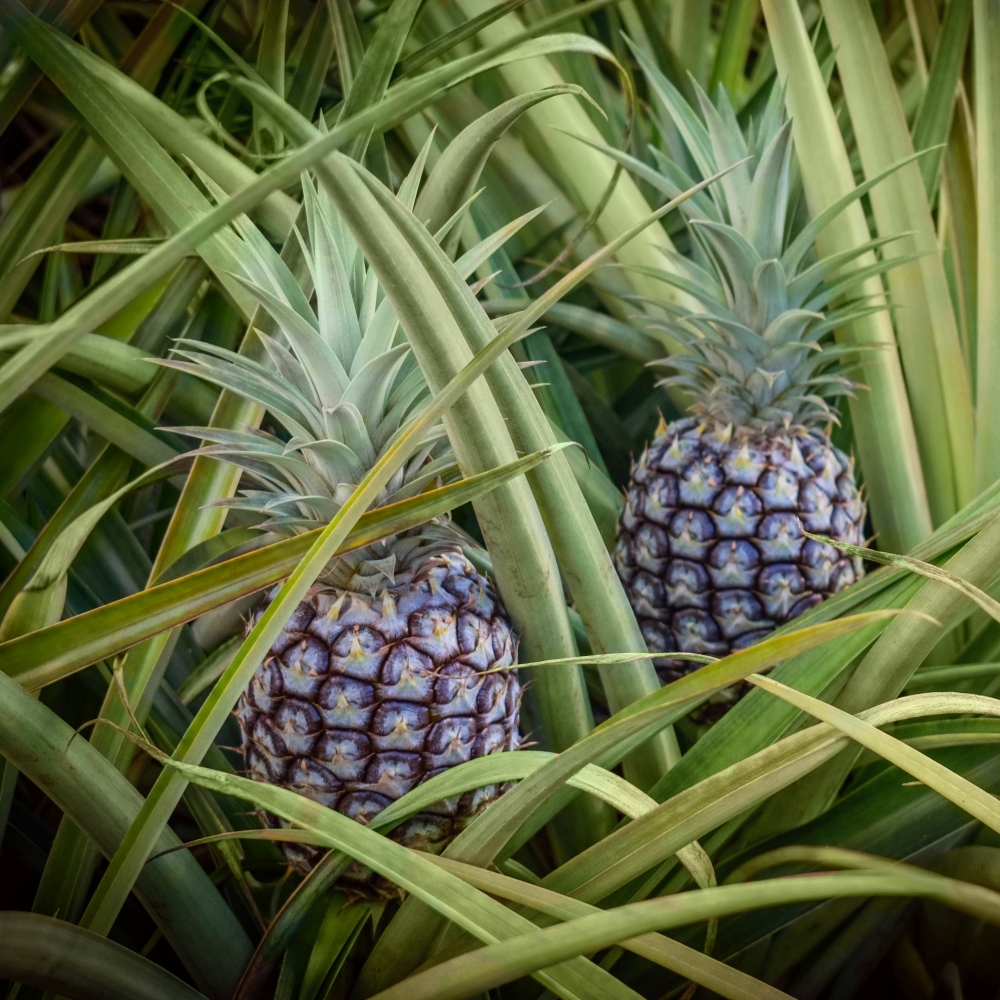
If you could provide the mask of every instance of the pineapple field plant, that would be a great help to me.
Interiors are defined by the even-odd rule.
[[[719,160],[734,154],[747,162],[709,189],[715,198],[685,205],[694,239],[712,271],[686,260],[680,276],[664,275],[698,299],[705,312],[669,309],[666,327],[687,350],[663,362],[676,373],[660,383],[679,387],[692,397],[692,416],[661,425],[631,472],[615,561],[650,650],[722,655],[746,647],[860,577],[862,562],[808,535],[824,535],[856,547],[862,545],[865,508],[856,485],[852,461],[831,443],[827,429],[837,418],[828,398],[853,391],[842,362],[852,347],[823,345],[823,336],[852,317],[849,305],[827,315],[822,311],[856,276],[836,273],[872,248],[863,245],[833,261],[834,269],[804,262],[814,234],[807,228],[796,234],[786,220],[792,196],[790,124],[782,121],[783,92],[777,87],[748,143],[723,90],[716,110],[699,87],[697,94],[707,126],[694,117],[678,91],[660,74],[657,86],[670,99],[674,126],[687,138],[688,153],[714,174]]]
[[[1000,919],[998,481],[996,418],[1000,113],[1000,8],[994,0],[623,0],[487,2],[0,0],[0,986],[10,998],[342,998],[993,998]]]
[[[520,690],[516,669],[517,637],[488,577],[480,575],[461,550],[462,535],[447,525],[431,523],[347,552],[330,562],[291,617],[240,698],[236,711],[246,770],[256,780],[288,787],[364,823],[417,784],[466,760],[518,747]],[[199,341],[183,341],[170,365],[243,395],[271,413],[291,437],[287,442],[263,431],[187,427],[180,432],[209,443],[200,453],[235,463],[265,486],[216,503],[260,515],[262,526],[289,535],[327,522],[389,445],[407,415],[427,394],[426,384],[405,343],[392,346],[399,325],[390,300],[379,294],[376,275],[354,266],[357,250],[345,232],[337,242],[338,214],[307,177],[302,181],[311,253],[306,259],[318,310],[304,318],[260,285],[249,286],[292,349],[260,331],[273,368]],[[437,849],[495,796],[497,787],[488,785],[408,820],[391,835],[409,846]],[[397,470],[378,499],[382,506],[417,495],[437,478],[454,474],[455,462],[442,429],[433,428],[413,457]],[[343,874],[340,885],[358,892],[399,892],[394,885],[357,866]],[[320,855],[314,847],[285,843],[288,859],[308,873]],[[264,611],[259,608],[250,617],[251,627]],[[356,280],[352,289],[345,258]]]

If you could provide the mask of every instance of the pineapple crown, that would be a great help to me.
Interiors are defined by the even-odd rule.
[[[838,419],[831,398],[854,393],[846,356],[857,353],[857,346],[822,343],[833,329],[874,309],[862,300],[843,301],[853,285],[873,269],[843,271],[855,259],[886,242],[877,240],[819,261],[814,252],[815,239],[833,216],[828,213],[801,225],[798,210],[801,192],[791,137],[791,124],[784,113],[784,91],[775,84],[763,113],[743,132],[725,90],[719,86],[714,104],[693,80],[701,117],[640,49],[632,48],[670,120],[661,131],[673,149],[673,157],[651,147],[656,170],[638,162],[642,175],[672,198],[695,184],[695,173],[707,178],[736,163],[722,178],[681,205],[693,240],[692,259],[668,252],[671,270],[655,270],[656,276],[689,294],[704,311],[658,301],[667,318],[646,321],[651,328],[669,333],[688,350],[658,362],[675,372],[661,383],[681,387],[695,399],[692,409],[699,417],[761,433],[773,433],[789,425],[810,426]],[[891,265],[881,261],[875,267],[877,273]]]
[[[256,485],[216,504],[265,516],[261,527],[289,535],[327,524],[392,441],[400,427],[428,398],[427,386],[399,326],[397,315],[332,201],[305,176],[302,182],[309,246],[299,240],[315,293],[316,310],[287,267],[272,255],[252,254],[256,243],[263,238],[247,218],[238,221],[255,280],[239,279],[272,318],[279,332],[274,337],[256,328],[271,365],[205,342],[180,340],[172,358],[160,362],[207,380],[259,404],[286,430],[289,439],[249,426],[236,430],[211,427],[171,428],[207,443],[194,452],[231,462],[248,473]],[[322,580],[345,589],[376,592],[402,570],[441,547],[454,547],[459,535],[440,522],[340,556],[327,569]],[[379,505],[410,498],[439,477],[452,479],[458,470],[442,425],[432,428],[412,458],[400,468],[378,498]],[[399,196],[412,201],[416,185],[405,182]]]

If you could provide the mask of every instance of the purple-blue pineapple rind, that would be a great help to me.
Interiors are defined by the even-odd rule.
[[[287,787],[363,823],[421,782],[463,761],[517,747],[521,690],[516,671],[517,638],[491,583],[458,553],[444,551],[422,562],[416,570],[374,598],[319,586],[300,604],[238,703],[236,714],[242,733],[246,770],[255,780]],[[464,824],[504,790],[491,785],[439,803],[399,825],[389,836],[408,846],[439,852]],[[355,863],[342,876],[339,884],[367,895],[394,895],[397,887]],[[309,870],[323,852],[305,845],[284,844],[285,855],[302,870]]]
[[[658,433],[634,466],[613,558],[651,652],[679,651],[720,656],[748,646],[856,580],[864,573],[861,561],[805,537],[804,530],[856,545],[862,544],[865,506],[856,484],[851,461],[817,429],[792,428],[775,436],[743,436],[685,417]],[[692,663],[666,657],[656,664],[665,682],[697,668]]]

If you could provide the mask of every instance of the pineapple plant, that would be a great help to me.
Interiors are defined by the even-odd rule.
[[[517,748],[520,689],[516,668],[518,638],[489,577],[479,573],[461,549],[471,541],[447,523],[436,522],[335,557],[295,611],[241,697],[236,710],[246,770],[255,780],[287,787],[363,823],[422,781],[471,758]],[[247,282],[281,332],[280,338],[257,330],[272,367],[202,342],[182,341],[169,365],[238,392],[259,403],[289,435],[287,440],[265,430],[188,427],[180,431],[208,443],[198,451],[239,465],[256,483],[220,504],[263,518],[261,526],[283,535],[319,527],[332,516],[393,439],[400,426],[427,397],[427,389],[392,309],[328,198],[303,179],[310,249],[303,248],[317,293],[315,315],[302,293]],[[436,852],[503,789],[491,785],[440,803],[397,826],[391,837],[408,846]],[[439,425],[379,497],[379,506],[409,497],[458,471],[446,435]],[[341,885],[362,895],[393,895],[398,889],[355,862],[341,877]],[[321,856],[318,848],[288,842],[282,846],[289,861],[306,873]],[[267,601],[249,618],[248,633],[267,607]]]
[[[868,0],[651,1],[652,17],[573,9],[574,31],[542,39],[541,5],[168,3],[142,17],[130,0],[44,6],[0,0],[0,984],[19,994],[321,998],[352,996],[994,996],[998,915],[995,703],[1000,626],[962,591],[923,579],[907,552],[989,592],[996,585],[999,145],[996,3]],[[472,210],[478,234],[551,202],[510,251],[510,265],[526,269],[573,217],[593,218],[599,243],[648,218],[651,206],[627,177],[599,213],[613,167],[578,138],[621,137],[628,94],[595,69],[596,41],[621,54],[622,27],[658,55],[664,74],[691,68],[714,103],[691,89],[693,111],[638,53],[663,119],[640,103],[637,128],[657,138],[649,161],[628,164],[665,193],[751,158],[687,206],[689,229],[649,227],[618,255],[621,279],[559,311],[570,326],[545,342],[546,410],[567,437],[588,423],[599,445],[636,441],[649,404],[634,387],[649,359],[675,352],[599,313],[607,294],[632,295],[658,317],[647,332],[687,346],[671,361],[689,421],[663,427],[637,469],[620,562],[651,645],[683,641],[715,653],[747,644],[859,570],[809,534],[860,533],[861,504],[828,428],[853,363],[864,363],[849,427],[834,432],[842,452],[857,453],[878,554],[890,565],[754,645],[757,686],[695,742],[675,693],[695,701],[733,683],[733,659],[698,670],[631,710],[641,640],[615,573],[575,495],[557,491],[560,460],[531,484],[539,501],[479,508],[495,571],[535,664],[539,750],[482,757],[434,792],[426,777],[463,759],[517,743],[516,638],[469,539],[432,523],[341,556],[319,576],[314,546],[243,642],[223,637],[231,605],[285,574],[427,396],[381,288],[325,194],[296,182],[304,154],[291,135],[277,157],[255,155],[263,119],[280,126],[280,97],[307,119],[337,127],[362,107],[374,172],[402,176],[434,123],[452,153],[423,162],[451,185],[439,223],[480,184],[462,181],[512,109],[492,106],[501,91],[536,120],[496,146]],[[383,287],[409,288],[395,300],[416,352],[472,346],[485,338],[453,276],[415,262],[414,224],[436,215],[356,212],[350,230],[364,243],[378,227]],[[497,413],[470,434],[459,417],[447,425],[468,466],[497,468],[487,430],[533,428],[537,410],[491,377],[478,401]],[[394,839],[433,851],[505,783],[522,783],[478,815],[461,865],[407,848],[362,822],[411,784],[394,803],[411,822]],[[439,429],[372,504],[405,498],[455,466]],[[251,212],[269,242],[240,218],[216,245],[174,238],[208,210],[214,183]],[[667,774],[660,753],[630,772],[617,755],[637,752],[638,726],[675,718],[683,752]],[[554,813],[598,799],[624,821],[572,856],[574,813]],[[195,462],[180,493],[177,466],[155,472],[182,423],[207,453],[235,465]],[[831,707],[879,724],[866,754],[837,752]],[[317,299],[276,258],[296,251],[300,234],[288,227],[302,207]],[[586,460],[572,463],[603,529],[614,485]],[[565,72],[599,101],[612,119],[607,129],[569,96],[547,100]],[[488,84],[444,99],[443,75],[483,60]],[[317,842],[357,865],[332,889],[313,864]],[[242,723],[248,775],[230,772],[220,755]],[[285,179],[255,208],[246,185],[276,168]],[[224,523],[267,526],[248,554]],[[302,840],[286,849],[261,841],[260,819]],[[398,124],[399,95],[424,93],[425,110]],[[823,216],[870,191],[811,246]],[[826,345],[827,330],[852,343],[881,345],[857,356]],[[200,505],[220,501],[243,469],[243,493],[206,517]],[[686,667],[675,650],[655,653],[668,680]],[[666,279],[679,286],[687,309],[662,303]],[[518,431],[516,449],[541,451],[540,434]],[[260,302],[239,356],[216,350],[233,346]],[[452,365],[424,367],[436,391]],[[143,359],[188,365],[181,379]]]
[[[737,161],[746,160],[683,207],[694,250],[691,258],[671,255],[675,273],[657,272],[696,299],[700,310],[664,304],[666,318],[648,324],[671,335],[686,349],[658,363],[672,371],[660,384],[678,387],[690,401],[690,415],[661,425],[631,470],[613,558],[651,651],[723,655],[747,646],[857,580],[863,564],[806,534],[819,534],[857,546],[862,543],[865,505],[856,482],[852,459],[831,443],[829,426],[837,417],[832,398],[852,392],[846,347],[827,344],[824,337],[864,307],[856,303],[829,308],[848,288],[840,270],[856,253],[817,263],[809,254],[817,228],[796,226],[794,152],[781,89],[776,86],[763,114],[744,134],[722,87],[714,104],[696,84],[702,119],[664,77],[656,78],[685,153],[706,177]],[[654,149],[664,190],[687,184],[683,166]],[[658,663],[664,681],[696,668],[690,661],[667,657]]]

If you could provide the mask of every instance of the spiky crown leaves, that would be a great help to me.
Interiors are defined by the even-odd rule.
[[[302,184],[309,246],[299,237],[315,296],[316,309],[287,267],[263,242],[264,238],[245,215],[234,223],[245,247],[244,263],[253,280],[240,279],[274,320],[279,336],[257,330],[271,366],[205,342],[183,340],[164,364],[205,379],[261,405],[284,427],[289,440],[249,426],[239,430],[205,427],[170,428],[208,443],[194,452],[233,463],[249,473],[260,488],[241,490],[240,495],[216,503],[265,516],[261,527],[287,534],[305,531],[328,523],[413,414],[426,404],[430,394],[390,302],[332,200],[304,174]],[[343,589],[374,592],[437,549],[454,546],[463,536],[440,521],[337,557],[321,578]],[[379,506],[415,496],[436,479],[455,478],[459,471],[442,424],[427,431],[421,447],[396,473],[376,500]],[[535,209],[487,237],[455,261],[456,272],[465,280],[537,213]],[[433,133],[396,195],[412,211]],[[433,236],[442,242],[465,215],[466,203]],[[208,178],[202,177],[207,187],[221,197]]]
[[[201,452],[238,464],[265,487],[222,503],[268,515],[267,527],[285,531],[304,530],[329,521],[382,453],[402,423],[426,399],[427,387],[406,343],[400,336],[397,316],[332,204],[305,176],[303,184],[309,247],[301,246],[315,291],[315,311],[288,271],[278,275],[274,266],[253,280],[240,279],[275,321],[280,337],[255,330],[266,350],[271,366],[205,342],[181,340],[173,358],[163,363],[204,378],[260,404],[286,429],[289,441],[257,429],[182,428],[182,432],[212,443]],[[455,467],[443,431],[439,426],[427,438],[422,449],[399,470],[380,498],[382,503],[414,494],[428,480]]]
[[[682,204],[698,260],[670,254],[671,270],[657,270],[655,274],[695,298],[705,311],[696,311],[671,303],[659,303],[668,319],[648,322],[679,340],[689,350],[661,362],[676,373],[662,382],[684,388],[695,398],[694,412],[719,423],[769,434],[789,425],[809,426],[837,419],[831,398],[852,393],[855,385],[846,374],[857,362],[857,348],[820,343],[834,329],[872,308],[861,301],[847,301],[830,310],[862,278],[890,267],[882,261],[873,268],[843,270],[859,257],[886,242],[876,240],[848,252],[817,261],[813,252],[815,239],[830,219],[818,219],[795,230],[794,210],[800,191],[783,91],[775,84],[764,113],[743,132],[724,89],[719,86],[715,103],[692,81],[698,98],[700,117],[643,52],[633,48],[679,139],[673,158],[652,147],[657,170],[646,167],[642,174],[672,198],[693,185],[692,172],[707,178],[736,163],[719,181]]]
[[[256,486],[217,504],[264,515],[262,527],[290,535],[328,523],[389,445],[404,422],[428,400],[427,386],[399,326],[397,315],[335,206],[307,175],[302,178],[309,246],[299,237],[315,295],[315,308],[280,258],[253,252],[262,236],[245,216],[237,222],[254,280],[240,279],[272,318],[279,332],[274,337],[256,329],[270,365],[205,342],[180,340],[167,365],[215,383],[261,405],[287,431],[288,440],[251,426],[236,430],[209,427],[172,428],[207,443],[196,452],[233,463],[251,475]],[[391,579],[398,570],[442,544],[455,544],[456,534],[437,523],[338,558],[323,578],[346,589],[373,591]],[[458,470],[446,435],[440,423],[428,432],[420,448],[395,474],[377,500],[380,505],[413,497],[438,477],[452,479]],[[423,155],[398,194],[412,208]],[[461,259],[462,271],[472,271],[481,261],[482,252]]]

